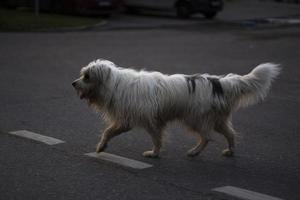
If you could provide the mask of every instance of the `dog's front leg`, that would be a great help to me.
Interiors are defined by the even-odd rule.
[[[151,137],[153,144],[153,149],[149,151],[145,151],[143,154],[143,156],[153,158],[159,157],[160,149],[162,145],[162,134],[161,130],[157,131],[149,131],[149,133]]]
[[[121,134],[121,133],[129,131],[131,129],[127,126],[123,126],[119,124],[113,124],[110,126],[102,133],[101,138],[98,144],[97,145],[96,152],[99,153],[103,151],[104,151],[107,146],[107,144],[109,141],[111,139],[116,136]]]

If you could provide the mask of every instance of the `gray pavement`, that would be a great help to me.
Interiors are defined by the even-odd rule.
[[[209,195],[205,195],[183,189],[178,189],[174,186],[150,180],[136,173],[115,166],[109,163],[99,162],[58,149],[54,148],[47,148],[46,146],[6,135],[1,133],[1,140],[0,175],[1,179],[0,194],[0,199],[60,199],[134,199],[138,197],[138,199],[201,199],[211,199]]]

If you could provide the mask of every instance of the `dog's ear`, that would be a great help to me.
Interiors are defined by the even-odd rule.
[[[93,67],[93,72],[92,72],[96,77],[96,79],[99,84],[103,84],[108,81],[109,81],[110,77],[111,77],[111,73],[112,69],[107,65],[103,63],[101,63]]]

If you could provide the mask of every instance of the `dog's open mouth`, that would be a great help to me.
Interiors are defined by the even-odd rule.
[[[86,96],[82,91],[78,90],[77,89],[77,93],[80,98],[81,99],[87,98],[86,97]]]

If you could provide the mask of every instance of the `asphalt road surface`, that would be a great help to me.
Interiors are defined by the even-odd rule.
[[[300,73],[300,27],[262,29],[224,28],[204,27],[186,30],[182,28],[133,30],[97,31],[52,33],[0,33],[0,104],[0,199],[167,199],[243,199],[212,191],[216,187],[232,186],[283,199],[300,200],[300,137],[299,133]],[[86,156],[85,153],[94,152],[99,135],[105,126],[98,113],[89,108],[86,103],[78,98],[71,85],[82,67],[96,58],[105,58],[113,61],[119,65],[137,69],[158,70],[167,74],[180,73],[192,74],[197,73],[224,74],[231,72],[245,74],[261,62],[281,63],[282,73],[274,83],[271,91],[265,102],[239,111],[233,115],[234,126],[239,133],[237,140],[236,155],[232,158],[221,157],[221,152],[226,146],[225,139],[214,134],[213,141],[203,153],[195,158],[188,158],[185,153],[196,141],[193,135],[186,133],[185,129],[175,124],[168,128],[163,150],[159,159],[148,159],[141,156],[142,152],[151,148],[150,137],[142,130],[133,130],[112,140],[106,152],[152,165],[145,169],[136,169],[112,162]],[[25,130],[62,140],[64,143],[50,145],[10,134],[10,131]]]

